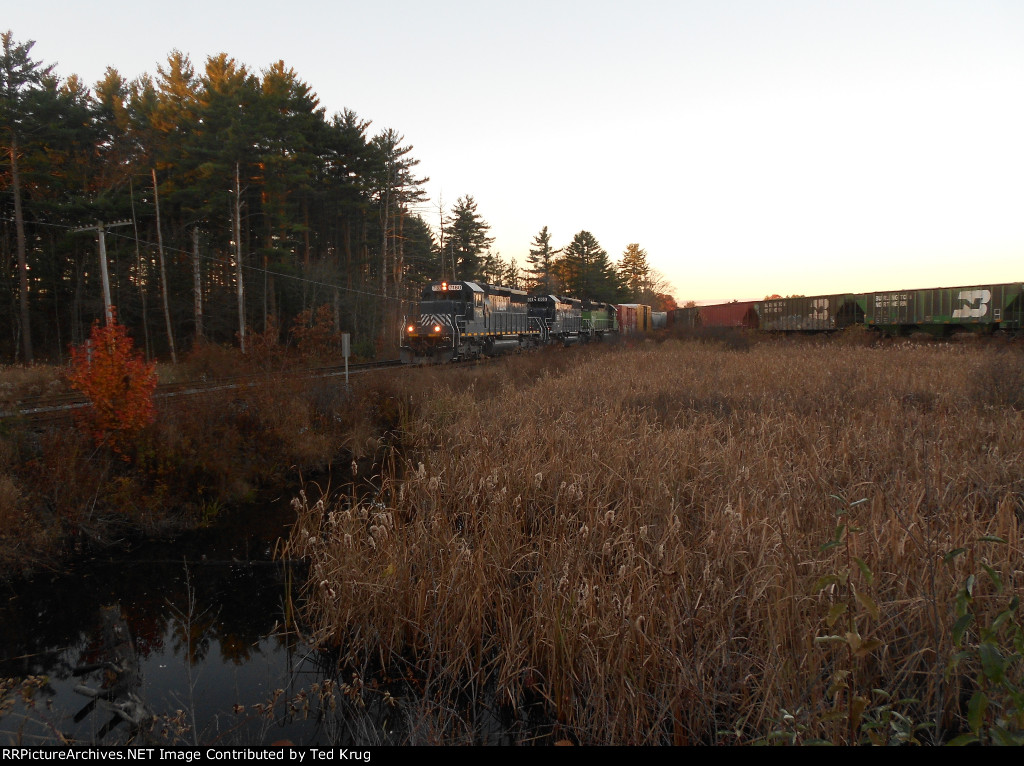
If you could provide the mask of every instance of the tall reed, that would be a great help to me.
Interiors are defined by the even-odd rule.
[[[520,715],[539,700],[550,719],[578,742],[649,744],[756,740],[799,718],[801,736],[847,743],[859,736],[849,706],[877,687],[905,699],[904,713],[937,739],[961,727],[961,703],[971,681],[965,673],[943,674],[953,649],[954,598],[963,581],[983,563],[1000,572],[1007,588],[1019,594],[1024,584],[1021,526],[1024,509],[1024,415],[1011,392],[992,390],[1023,363],[1020,355],[950,345],[855,348],[806,344],[762,344],[742,352],[715,345],[673,342],[571,354],[555,373],[532,361],[525,376],[514,359],[482,370],[424,374],[401,426],[409,463],[386,476],[376,501],[332,506],[302,502],[288,550],[311,560],[307,615],[316,639],[359,667],[372,660],[413,671],[452,699],[486,699]],[[841,623],[864,634],[860,650],[814,640],[833,633],[850,591],[820,582],[855,559],[867,574]],[[979,587],[976,609],[993,616],[1003,602]],[[824,549],[844,517],[857,532]],[[946,562],[943,554],[960,546],[969,553]],[[988,535],[1007,544],[977,542]]]

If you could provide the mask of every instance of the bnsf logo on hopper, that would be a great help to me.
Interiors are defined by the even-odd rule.
[[[988,311],[988,304],[991,298],[991,292],[988,290],[961,290],[958,295],[958,300],[961,301],[961,308],[955,309],[952,314],[952,318],[979,318],[985,316]]]

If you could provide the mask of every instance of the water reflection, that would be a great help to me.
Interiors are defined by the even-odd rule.
[[[281,564],[272,561],[272,549],[291,519],[281,506],[253,510],[173,542],[149,543],[73,564],[72,570],[39,577],[6,593],[0,612],[0,677],[18,678],[46,676],[50,682],[35,689],[26,706],[12,689],[5,697],[18,703],[0,718],[0,744],[71,740],[112,744],[132,737],[130,724],[111,726],[111,711],[100,705],[81,712],[90,700],[73,690],[82,681],[95,691],[111,690],[115,674],[108,666],[110,648],[101,630],[105,608],[119,610],[132,637],[139,674],[136,693],[161,720],[153,736],[169,741],[212,743],[255,743],[283,737],[311,743],[328,741],[318,695],[324,683],[324,663],[292,636],[283,633],[286,572]],[[73,675],[75,668],[98,666],[80,678]],[[312,706],[307,691],[316,688]]]

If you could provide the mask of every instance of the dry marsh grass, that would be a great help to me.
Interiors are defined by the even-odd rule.
[[[268,375],[256,386],[159,400],[157,421],[139,434],[129,461],[107,449],[96,447],[91,438],[70,424],[39,428],[27,420],[0,421],[0,579],[58,565],[62,558],[92,548],[114,544],[128,535],[163,534],[209,521],[208,509],[248,504],[262,495],[273,496],[300,483],[300,476],[321,476],[337,464],[346,467],[356,458],[367,469],[386,455],[380,435],[394,423],[395,399],[371,376],[360,376],[348,392],[335,380]]]
[[[610,352],[580,350],[552,371],[534,364],[525,380],[513,361],[479,370],[423,373],[415,406],[402,425],[413,464],[387,477],[377,503],[326,507],[303,502],[288,550],[311,560],[307,616],[317,643],[338,648],[347,663],[409,669],[445,703],[475,697],[523,720],[540,705],[557,733],[583,743],[673,743],[748,742],[782,732],[792,741],[856,742],[866,738],[867,723],[888,710],[873,689],[883,689],[911,721],[925,726],[920,741],[935,741],[963,728],[963,705],[974,681],[967,665],[948,676],[957,591],[984,564],[1002,575],[1002,595],[978,578],[973,608],[981,625],[1024,589],[1024,414],[1015,395],[1022,355],[946,345],[879,348],[761,344],[739,353],[714,345],[670,341]],[[855,528],[823,551],[844,522]],[[944,554],[962,546],[966,554],[945,562]],[[1019,683],[1020,662],[1008,665]]]

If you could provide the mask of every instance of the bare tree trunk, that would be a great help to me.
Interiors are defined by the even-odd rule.
[[[193,280],[194,302],[195,328],[195,335],[196,343],[200,342],[203,337],[203,316],[201,272],[199,245],[199,230],[197,224],[192,231],[193,257]]]
[[[155,168],[151,168],[151,172],[153,184],[156,215],[156,223],[158,250],[158,259],[161,277],[161,286],[166,328],[172,363],[177,364],[176,352],[175,348],[169,304],[169,293],[167,280],[161,228],[157,178]]]
[[[234,221],[234,236],[236,248],[236,276],[238,308],[240,349],[242,353],[246,353],[245,319],[244,288],[243,278],[241,232],[240,220],[241,210],[240,163],[236,162]]]
[[[336,333],[341,333],[340,299],[340,291],[336,286],[333,291],[333,328]]]
[[[394,329],[396,347],[401,345],[402,331],[401,323],[404,319],[405,298],[403,281],[404,273],[404,225],[406,209],[404,204],[400,204],[396,214],[396,226],[397,232],[396,249],[394,263],[395,267],[394,272],[395,294],[397,299],[392,325]]]
[[[12,129],[10,136],[11,185],[14,198],[14,206],[17,246],[17,254],[19,274],[19,300],[22,337],[22,346],[26,364],[31,364],[34,360],[31,338],[30,316],[28,299],[29,295],[27,260],[26,255],[26,242],[20,188],[20,175],[17,157],[17,138]]]
[[[387,252],[390,203],[390,186],[388,185],[383,196],[383,211],[381,241],[381,291],[383,300],[383,304],[386,308],[388,295],[387,286],[388,262]]]
[[[304,223],[304,265],[308,268],[311,258],[310,228],[309,221],[309,210],[308,199],[304,197],[302,204]]]

